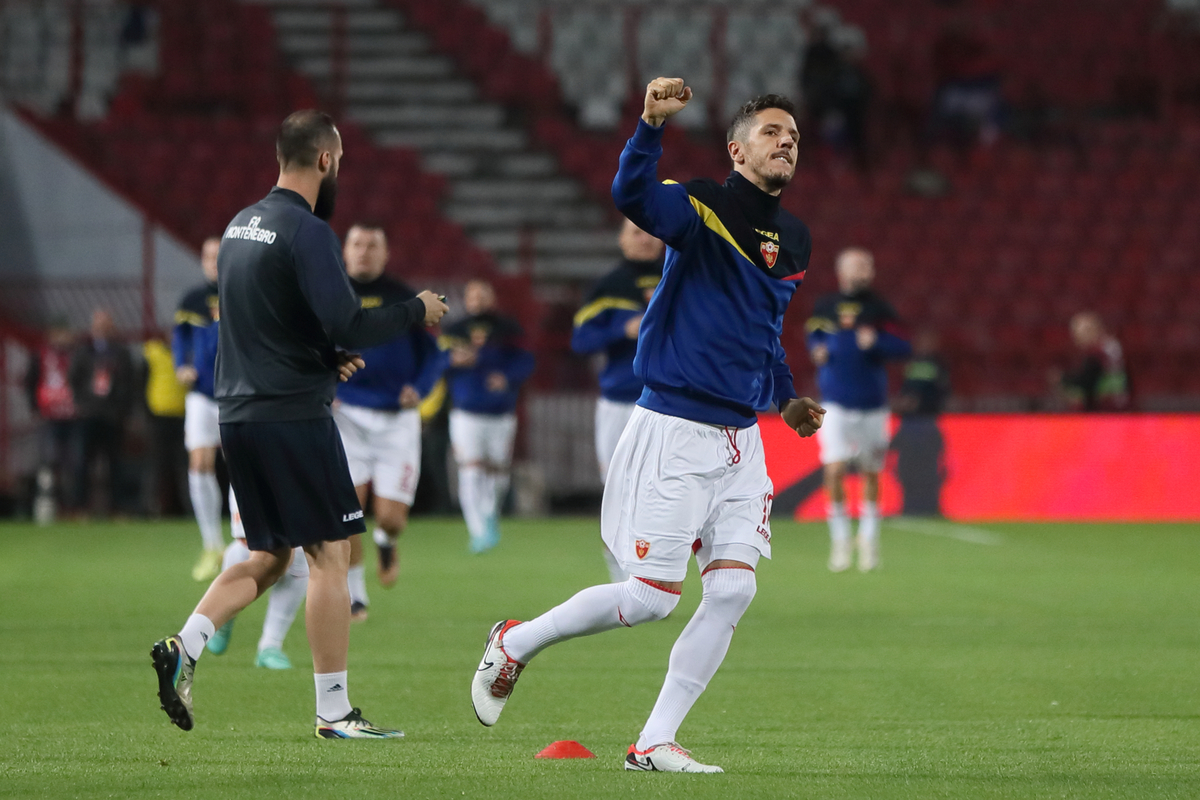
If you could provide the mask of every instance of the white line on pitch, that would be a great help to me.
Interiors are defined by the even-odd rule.
[[[974,544],[997,546],[1002,544],[1004,540],[1001,536],[986,529],[930,519],[909,518],[900,517],[886,519],[885,525],[902,530],[953,539]]]

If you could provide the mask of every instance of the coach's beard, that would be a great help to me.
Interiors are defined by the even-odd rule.
[[[336,204],[337,188],[337,176],[331,172],[322,179],[313,209],[314,215],[327,222],[332,218]]]

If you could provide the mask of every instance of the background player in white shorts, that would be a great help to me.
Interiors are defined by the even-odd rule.
[[[220,445],[217,403],[214,398],[214,380],[219,312],[217,293],[219,237],[209,237],[201,247],[201,263],[206,283],[185,293],[176,312],[172,341],[172,348],[178,381],[189,389],[185,403],[185,446],[189,455],[188,481],[190,497],[203,542],[203,551],[191,574],[194,579],[203,582],[212,580],[222,570],[222,552],[225,546],[222,530],[222,494],[215,470],[217,451]]]
[[[641,320],[653,291],[661,280],[664,244],[626,219],[621,228],[619,243],[623,257],[622,263],[598,282],[575,317],[571,346],[575,352],[584,355],[603,354],[604,362],[599,378],[600,391],[595,414],[595,445],[602,481],[606,480],[609,466],[621,435],[632,414],[643,389],[643,383],[634,372],[633,363]],[[604,553],[613,582],[624,581],[627,577],[606,547]]]
[[[830,571],[845,571],[851,564],[852,549],[849,518],[846,511],[844,480],[849,464],[856,464],[864,479],[857,544],[859,570],[870,571],[879,565],[879,479],[889,445],[886,362],[910,356],[910,344],[899,335],[898,319],[892,307],[870,288],[875,275],[873,256],[862,248],[848,248],[838,255],[836,266],[839,292],[820,298],[807,325],[810,355],[819,368],[818,379],[823,402],[828,412],[819,437],[828,501],[827,515],[831,540]]]
[[[365,350],[362,355],[366,365],[340,386],[334,415],[348,459],[351,476],[362,506],[366,510],[369,489],[374,495],[375,526],[373,537],[378,549],[377,569],[381,586],[394,586],[398,573],[397,537],[404,531],[420,474],[421,452],[421,422],[417,406],[436,384],[445,368],[445,358],[433,337],[423,329],[413,329],[387,343]],[[386,233],[376,224],[359,222],[349,229],[342,252],[350,282],[364,308],[402,303],[417,295],[407,285],[384,274],[389,255]],[[361,534],[350,537],[351,553],[348,576],[353,621],[365,621],[369,600],[365,583]]]
[[[618,208],[641,228],[664,240],[668,248],[662,279],[643,317],[634,368],[647,384],[618,445],[605,488],[601,522],[605,542],[632,577],[624,582],[591,587],[530,622],[500,621],[493,627],[471,687],[476,715],[484,725],[494,725],[527,661],[545,648],[568,639],[664,618],[676,606],[690,555],[695,553],[703,587],[703,600],[672,649],[666,681],[637,742],[629,748],[624,768],[637,771],[721,772],[721,768],[699,763],[675,742],[677,729],[724,659],[735,628],[755,595],[757,560],[770,554],[770,485],[755,414],[777,404],[787,424],[807,437],[820,426],[822,411],[812,400],[797,398],[780,342],[784,312],[804,273],[812,246],[806,226],[779,207],[779,194],[795,173],[798,134],[790,100],[776,95],[762,96],[740,108],[728,132],[728,151],[735,168],[723,186],[709,180],[660,184],[656,175],[665,120],[692,99],[682,80],[659,78],[648,87],[642,120],[623,152],[612,192]]]
[[[301,547],[294,548],[292,561],[282,577],[271,587],[261,636],[256,649],[255,666],[275,670],[291,669],[292,663],[282,648],[285,638],[306,595],[309,577],[308,563]],[[232,486],[229,495],[232,541],[224,551],[222,571],[248,560],[252,555],[246,544],[246,534]],[[236,616],[217,629],[207,642],[207,649],[216,655],[223,655],[228,649]]]
[[[507,493],[513,446],[517,424],[515,409],[521,385],[532,373],[534,366],[533,354],[517,344],[523,331],[516,321],[495,311],[496,299],[493,287],[485,281],[473,280],[465,286],[464,307],[469,316],[444,328],[438,343],[449,352],[449,369],[445,375],[453,408],[449,416],[449,433],[458,471],[460,505],[469,531],[471,551],[477,553],[491,549],[499,542],[499,508]]]

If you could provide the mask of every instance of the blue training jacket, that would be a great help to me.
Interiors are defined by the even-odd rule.
[[[517,345],[523,333],[519,323],[505,316],[488,311],[458,321],[444,328],[438,343],[445,351],[458,346],[474,348],[478,356],[473,367],[448,367],[446,374],[447,385],[454,408],[474,413],[494,415],[511,413],[516,408],[521,384],[532,374],[535,364],[533,354]],[[487,385],[488,376],[494,372],[504,373],[508,386],[504,391],[491,391]]]
[[[627,337],[625,327],[631,318],[644,314],[649,298],[662,277],[662,259],[646,262],[626,260],[598,282],[575,317],[571,346],[574,352],[583,355],[605,353],[605,363],[599,377],[601,395],[612,402],[634,403],[642,394],[643,383],[634,372],[633,363],[638,341]]]
[[[219,312],[217,284],[208,283],[187,292],[182,299],[175,314],[175,324],[172,334],[172,353],[176,368],[191,365],[197,370],[197,377],[192,389],[209,397],[214,397],[215,371],[218,343],[218,330]]]
[[[806,270],[811,250],[811,238],[806,225],[779,207],[779,198],[765,193],[735,171],[721,185],[711,180],[694,180],[682,185],[669,181],[660,184],[656,175],[663,131],[639,120],[637,131],[623,150],[612,191],[617,208],[639,227],[667,243],[663,277],[643,317],[634,364],[635,373],[646,384],[638,404],[653,411],[705,423],[743,428],[757,424],[756,413],[797,397],[780,339],[784,313]]]
[[[854,410],[878,409],[887,406],[887,361],[906,358],[912,353],[909,343],[901,337],[897,315],[891,306],[872,290],[865,289],[850,295],[835,293],[820,298],[814,308],[814,313],[806,325],[808,347],[823,345],[828,349],[828,361],[818,369],[818,382],[823,400]],[[863,350],[858,346],[856,328],[868,325],[877,331],[877,339],[870,349]]]
[[[337,398],[346,404],[381,410],[394,411],[400,409],[399,396],[404,386],[411,385],[424,398],[440,378],[446,366],[445,354],[440,351],[434,338],[423,328],[415,327],[386,343],[364,349],[361,354],[367,367],[355,372],[348,381],[338,384]],[[350,278],[350,283],[364,308],[376,308],[404,302],[417,296],[408,286],[386,275],[382,275],[374,281],[364,284]]]

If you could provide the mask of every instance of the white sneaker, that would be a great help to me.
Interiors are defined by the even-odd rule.
[[[362,717],[360,709],[355,708],[341,720],[329,721],[325,720],[318,716],[316,719],[315,734],[317,738],[338,739],[388,739],[405,737],[402,731],[377,727]]]
[[[489,727],[495,724],[525,665],[509,657],[502,647],[502,635],[509,629],[521,623],[516,620],[507,620],[496,623],[489,634],[482,659],[472,681],[472,701],[477,718],[484,725]]]
[[[830,555],[828,565],[829,570],[833,572],[841,572],[849,569],[852,563],[852,542],[848,539],[843,540],[836,540],[832,542]]]
[[[724,773],[720,766],[701,764],[691,757],[690,752],[673,742],[669,742],[652,746],[644,751],[638,751],[635,744],[630,746],[625,762],[625,769],[635,771],[650,771],[700,773]]]
[[[858,569],[862,572],[867,572],[875,570],[879,567],[879,545],[878,540],[868,540],[859,535],[857,542],[858,558]]]

